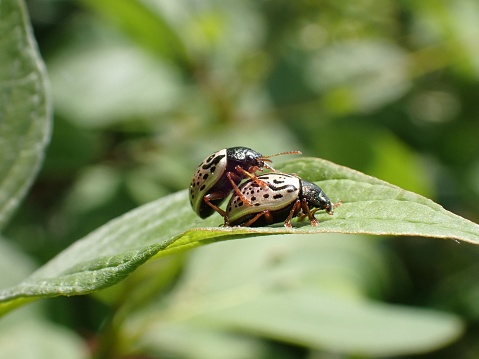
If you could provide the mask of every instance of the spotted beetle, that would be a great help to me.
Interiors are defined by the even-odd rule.
[[[267,184],[267,187],[262,187],[256,182],[250,180],[242,184],[239,188],[242,196],[234,194],[231,198],[224,212],[224,226],[246,226],[259,227],[283,221],[285,227],[291,228],[291,218],[298,216],[302,219],[308,217],[312,225],[316,226],[319,222],[314,215],[317,210],[324,210],[332,216],[334,208],[340,204],[333,204],[326,194],[316,184],[303,180],[297,176],[281,173],[270,173],[256,177]],[[251,205],[246,205],[242,197],[244,197],[250,201]]]
[[[202,218],[207,218],[216,211],[220,213],[224,212],[218,207],[233,190],[245,203],[250,202],[238,191],[238,185],[244,178],[248,177],[260,186],[266,187],[266,184],[256,179],[255,173],[265,168],[275,171],[267,162],[271,162],[270,157],[285,154],[302,154],[298,151],[285,152],[269,156],[265,156],[247,147],[232,147],[219,150],[212,154],[200,164],[195,173],[189,188],[189,195],[190,203],[194,211]]]

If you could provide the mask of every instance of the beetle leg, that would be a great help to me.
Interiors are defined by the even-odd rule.
[[[304,220],[307,216],[307,214],[306,214],[301,211],[298,215],[298,221],[300,221],[300,222]]]
[[[240,226],[244,227],[248,227],[250,226],[260,218],[263,216],[267,217],[266,218],[266,222],[268,223],[272,223],[273,219],[273,217],[270,211],[269,210],[265,210],[263,211],[258,213],[253,217],[246,222],[241,224]]]
[[[251,201],[246,198],[241,192],[232,177],[234,176],[237,177],[237,175],[231,172],[227,172],[226,175],[232,186],[234,191],[240,198],[243,202],[249,206],[251,206]],[[249,172],[244,171],[247,173]]]
[[[302,207],[300,213],[298,215],[298,221],[303,221],[306,217],[310,218],[306,210],[305,212],[302,205]],[[319,208],[315,208],[312,210],[310,210],[310,214],[314,216],[314,215]],[[309,209],[309,206],[308,207]]]
[[[257,171],[263,172],[263,168],[256,166],[250,166],[246,172],[248,172],[250,174],[255,175]],[[241,168],[241,170],[240,171],[245,169]],[[237,171],[239,170],[235,168]],[[238,167],[240,166],[235,166]]]
[[[209,201],[213,200],[220,199],[224,198],[224,195],[221,193],[210,193],[206,195],[203,198],[206,204],[212,208],[217,212],[223,217],[227,216],[226,215],[226,212],[214,204]]]
[[[315,210],[311,211],[309,207],[306,199],[302,199],[301,202],[301,208],[304,214],[307,215],[310,221],[312,226],[314,226],[318,225],[319,221],[315,218],[314,213],[316,212]]]
[[[291,219],[296,215],[297,215],[301,208],[301,204],[300,200],[296,200],[288,216],[284,222],[284,226],[288,228],[290,228],[292,227],[291,223]]]
[[[263,188],[263,189],[268,188],[268,184],[266,182],[259,179],[252,173],[247,171],[238,165],[235,168],[236,171],[243,174],[247,177],[254,181]],[[252,171],[255,172],[260,169],[258,169],[258,168],[254,166],[254,167],[249,168],[254,170]]]

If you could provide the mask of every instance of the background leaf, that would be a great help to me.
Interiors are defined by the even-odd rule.
[[[118,27],[122,29],[127,35],[135,39],[146,48],[164,58],[168,59],[172,59],[176,62],[180,62],[187,66],[190,60],[183,43],[166,19],[162,18],[162,14],[158,11],[155,11],[155,4],[150,4],[146,5],[145,2],[135,2],[122,0],[116,1],[104,1],[100,3],[96,1],[88,0],[82,0],[82,3],[96,11],[108,20],[116,22]]]
[[[293,235],[277,236],[219,243],[214,246],[206,246],[194,251],[179,282],[167,297],[156,300],[130,317],[124,328],[127,337],[140,337],[139,342],[147,349],[161,351],[167,338],[176,343],[176,354],[181,353],[191,338],[180,335],[192,327],[193,334],[204,331],[211,337],[221,338],[220,333],[242,333],[326,351],[371,356],[397,355],[431,350],[456,338],[462,331],[462,323],[457,317],[437,311],[380,303],[370,298],[381,297],[391,285],[387,263],[374,241],[361,241],[361,238],[335,234],[323,235]],[[219,345],[210,339],[210,344],[214,347]],[[235,357],[225,354],[225,358]],[[175,350],[167,345],[168,350]],[[202,356],[189,355],[193,358]]]
[[[48,322],[43,315],[44,303],[37,302],[33,305],[21,308],[0,321],[0,359],[13,358],[25,358],[34,357],[39,359],[46,358],[86,358],[87,350],[85,343],[70,329]],[[31,272],[34,268],[32,260],[5,239],[0,236],[0,288],[15,284]]]
[[[0,228],[3,227],[17,207],[36,175],[44,155],[44,150],[49,138],[50,132],[51,110],[46,86],[45,71],[32,36],[23,1],[1,1],[0,6],[0,144]]]
[[[457,317],[436,311],[379,303],[369,298],[382,293],[389,284],[387,263],[372,241],[366,242],[350,236],[330,234],[326,235],[305,235],[277,236],[224,243],[220,245],[204,247],[195,252],[185,269],[182,279],[173,292],[166,300],[156,301],[148,309],[133,317],[127,331],[146,336],[152,344],[157,338],[161,343],[169,327],[188,326],[199,328],[233,331],[294,343],[302,346],[337,352],[372,356],[395,355],[428,350],[453,339],[461,332],[462,326]],[[147,328],[145,334],[141,328]]]
[[[44,321],[34,320],[27,320],[20,324],[14,324],[4,331],[0,330],[0,359],[18,358],[57,359],[65,358],[78,359],[87,358],[88,352],[86,346],[80,337],[65,328]]]
[[[166,255],[216,241],[222,241],[247,236],[254,236],[284,233],[322,233],[327,232],[411,235],[457,239],[475,244],[479,244],[479,226],[446,210],[430,200],[356,171],[320,159],[304,158],[299,160],[289,161],[277,167],[283,171],[297,174],[320,185],[333,201],[343,200],[344,204],[337,209],[335,215],[317,214],[321,224],[315,228],[304,222],[291,229],[286,229],[280,224],[273,227],[251,228],[235,228],[216,227],[222,223],[220,216],[215,215],[203,221],[196,216],[189,206],[186,190],[179,192],[138,208],[108,223],[68,248],[17,286],[0,292],[0,311],[4,312],[32,298],[51,296],[84,294],[113,285],[125,277],[148,259],[156,255]]]

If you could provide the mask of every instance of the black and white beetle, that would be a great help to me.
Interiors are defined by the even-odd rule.
[[[257,182],[249,180],[239,187],[241,195],[233,194],[223,214],[225,226],[247,226],[258,227],[284,221],[284,226],[290,228],[292,218],[298,216],[302,219],[308,217],[312,225],[316,226],[318,222],[314,215],[317,210],[324,210],[332,216],[333,209],[340,204],[333,204],[326,194],[316,184],[303,180],[297,176],[280,173],[270,173],[256,177],[261,181],[267,183],[267,187],[260,186]],[[246,198],[251,204],[246,205],[242,197]]]
[[[298,151],[285,152],[269,156],[265,156],[247,147],[233,147],[220,150],[212,154],[200,164],[195,173],[189,188],[189,195],[190,203],[194,211],[202,218],[207,218],[216,211],[221,214],[225,212],[218,207],[233,190],[245,203],[249,201],[238,191],[238,185],[244,178],[248,177],[260,186],[266,187],[266,184],[258,180],[254,173],[265,168],[275,171],[267,162],[271,162],[270,157],[285,154],[302,154]]]

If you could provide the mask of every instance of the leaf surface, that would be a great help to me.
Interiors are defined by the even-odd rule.
[[[116,284],[151,257],[166,255],[209,243],[245,237],[295,233],[362,233],[380,235],[400,235],[450,238],[475,244],[479,244],[479,225],[454,214],[428,199],[380,180],[324,160],[313,158],[304,158],[287,162],[276,168],[281,171],[298,174],[303,178],[317,183],[335,201],[344,201],[332,217],[324,213],[316,214],[321,223],[314,228],[306,221],[299,223],[295,222],[292,229],[285,228],[280,224],[263,228],[219,227],[223,220],[216,214],[203,221],[192,211],[188,202],[187,191],[181,191],[140,207],[106,224],[69,247],[18,285],[0,292],[0,313],[34,298],[63,295],[81,295]]]
[[[431,351],[449,343],[463,332],[463,324],[457,316],[429,309],[414,308],[379,302],[370,298],[382,298],[393,285],[390,274],[390,264],[377,242],[360,235],[355,237],[331,233],[319,235],[279,235],[267,238],[254,238],[218,243],[214,246],[204,246],[194,251],[183,269],[181,279],[167,297],[154,301],[145,309],[140,310],[123,325],[128,337],[137,337],[150,348],[164,342],[166,337],[182,348],[188,345],[191,338],[175,331],[181,328],[194,328],[197,332],[222,333],[247,333],[253,337],[261,337],[330,352],[372,357],[386,357]]]
[[[50,105],[45,77],[45,71],[37,50],[22,0],[0,1],[0,143],[0,229],[4,226],[15,210],[31,184],[43,159],[44,150],[50,136],[51,116]]]

